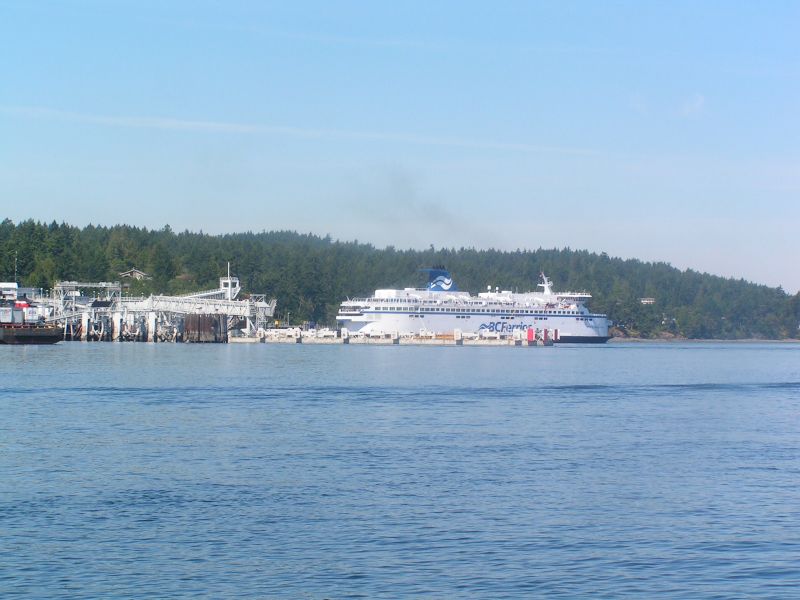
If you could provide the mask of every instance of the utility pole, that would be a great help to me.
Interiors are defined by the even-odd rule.
[[[14,259],[14,282],[17,283],[17,259],[18,253],[16,249],[14,253],[15,254]]]

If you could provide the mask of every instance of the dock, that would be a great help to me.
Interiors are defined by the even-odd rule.
[[[277,301],[255,293],[241,299],[239,279],[229,274],[220,278],[217,289],[177,296],[153,295],[146,297],[125,296],[120,282],[58,282],[49,296],[41,295],[24,302],[27,320],[62,331],[62,340],[88,342],[212,343],[251,343],[280,344],[406,346],[475,346],[548,347],[559,341],[558,329],[522,328],[503,333],[483,329],[478,332],[455,330],[447,332],[428,331],[424,327],[412,333],[407,331],[373,331],[366,333],[346,329],[271,327]]]
[[[475,334],[464,333],[458,330],[448,334],[429,333],[422,335],[413,335],[394,333],[386,333],[366,335],[349,332],[345,329],[339,330],[324,329],[318,330],[305,330],[296,328],[266,330],[259,336],[243,336],[229,335],[228,343],[300,344],[321,345],[429,346],[465,346],[488,347],[494,346],[515,347],[551,347],[558,338],[558,332],[550,330],[520,330],[508,335],[491,334],[482,336]]]
[[[32,306],[25,308],[27,321],[62,328],[64,341],[226,343],[231,333],[254,337],[269,326],[275,311],[276,299],[267,300],[265,295],[252,294],[243,298],[238,297],[241,290],[238,278],[229,275],[219,279],[219,288],[179,296],[153,295],[146,297],[125,296],[120,282],[87,282],[69,281],[57,282],[50,295],[30,298]]]

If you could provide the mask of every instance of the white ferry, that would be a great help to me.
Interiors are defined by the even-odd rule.
[[[464,333],[502,335],[512,334],[517,330],[548,330],[557,334],[556,341],[563,343],[602,343],[608,340],[610,322],[605,314],[592,313],[585,305],[592,295],[581,292],[554,293],[549,279],[542,272],[539,285],[544,290],[519,293],[488,287],[486,292],[474,296],[467,292],[459,291],[448,272],[442,268],[424,269],[428,274],[427,288],[377,289],[372,297],[349,299],[341,304],[337,317],[338,326],[352,333],[375,334],[411,334],[416,335],[449,334],[458,329]]]

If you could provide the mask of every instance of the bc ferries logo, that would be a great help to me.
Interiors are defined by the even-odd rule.
[[[441,275],[431,281],[429,285],[431,290],[449,291],[452,287],[453,283],[452,278]]]
[[[494,321],[492,322],[480,324],[479,329],[494,333],[501,333],[512,332],[518,330],[525,331],[534,327],[533,325],[522,323],[517,323],[513,324],[502,321]]]
[[[448,271],[442,268],[436,267],[422,270],[428,273],[428,279],[427,290],[433,291],[456,292],[458,289]]]

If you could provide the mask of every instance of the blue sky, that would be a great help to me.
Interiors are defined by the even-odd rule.
[[[0,202],[2,217],[107,224],[121,223],[212,232],[289,229],[400,247],[467,246],[504,248],[569,247],[668,263],[799,291],[797,239],[800,207],[800,2],[685,2],[508,2],[500,3],[159,1],[0,1]]]

